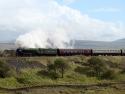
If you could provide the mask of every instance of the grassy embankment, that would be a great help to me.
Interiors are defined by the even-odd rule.
[[[109,56],[102,57],[104,56],[96,57],[103,61],[105,64],[106,69],[111,69],[113,73],[112,73],[113,75],[110,74],[110,73],[107,75],[111,75],[111,78],[100,78],[100,77],[95,75],[93,76],[88,74],[82,71],[89,71],[90,65],[88,64],[91,57],[77,56],[71,56],[69,57],[31,57],[15,58],[11,57],[11,58],[6,57],[2,58],[0,58],[1,61],[5,61],[12,69],[13,67],[13,71],[12,71],[14,75],[13,76],[9,76],[4,78],[0,78],[0,87],[9,88],[13,88],[31,86],[44,85],[63,84],[88,84],[97,83],[108,82],[112,82],[125,81],[125,75],[124,71],[125,67],[125,57],[115,57]],[[41,71],[47,70],[47,65],[54,62],[57,58],[61,58],[65,60],[65,62],[69,64],[70,68],[66,70],[66,71],[64,74],[64,78],[59,77],[55,79],[51,78],[50,76],[44,75]],[[62,91],[56,92],[55,90],[52,89],[53,93],[55,92],[55,93],[60,94],[59,92],[62,92],[62,94],[64,94],[67,92],[68,92],[67,94],[70,94],[74,92],[77,92],[77,94],[107,94],[111,93],[116,94],[124,94],[123,91],[119,91],[113,88],[107,88],[103,90],[86,90],[85,92],[80,89],[81,90],[69,89],[65,89]],[[31,94],[33,93],[29,93],[27,94]],[[102,72],[101,70],[100,74]],[[52,94],[52,92],[49,93]],[[48,92],[47,94],[49,94]]]

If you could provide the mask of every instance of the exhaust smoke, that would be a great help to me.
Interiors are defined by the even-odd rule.
[[[64,31],[52,31],[54,32],[46,31],[38,30],[34,30],[34,31],[27,33],[18,37],[16,41],[16,45],[19,47],[28,48],[72,48],[70,44],[70,40],[67,35]]]

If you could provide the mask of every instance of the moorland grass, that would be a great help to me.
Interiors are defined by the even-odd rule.
[[[47,66],[48,63],[53,63],[57,58],[61,58],[65,59],[66,62],[70,64],[70,70],[67,70],[65,74],[64,73],[64,78],[51,79],[50,77],[43,75],[38,74],[39,71],[46,69],[47,68],[42,68],[38,67],[34,68],[22,68],[20,71],[16,76],[4,78],[0,78],[0,87],[12,88],[17,87],[32,86],[41,85],[58,84],[68,84],[66,83],[73,84],[90,84],[94,83],[109,82],[120,81],[124,81],[125,79],[125,74],[119,72],[123,69],[119,68],[119,65],[124,63],[125,61],[125,57],[120,57],[104,56],[100,56],[97,58],[101,58],[99,59],[104,60],[112,62],[111,64],[117,64],[117,66],[112,68],[113,67],[109,67],[111,68],[118,72],[117,77],[113,79],[99,79],[96,77],[90,77],[84,74],[79,73],[74,71],[78,66],[86,67],[87,61],[92,57],[79,56],[75,56],[61,57],[55,56],[57,57],[49,57],[43,56],[45,57],[20,57],[16,58],[12,57],[6,58],[8,57],[1,57],[0,60],[5,60],[3,61],[14,59],[18,61],[21,60],[27,63],[27,61],[37,61],[42,64],[46,66]]]

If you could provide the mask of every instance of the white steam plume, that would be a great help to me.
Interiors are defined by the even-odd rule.
[[[18,36],[20,37],[16,40],[16,44],[20,47],[29,48],[70,48],[72,47],[68,44],[70,44],[70,40],[66,34],[65,32],[57,31],[50,32],[50,31],[35,30],[35,31],[30,32],[25,34],[21,36]]]

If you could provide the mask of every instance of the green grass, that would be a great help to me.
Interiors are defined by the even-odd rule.
[[[20,85],[14,77],[10,77],[8,78],[0,79],[0,87],[9,88],[19,87]]]

